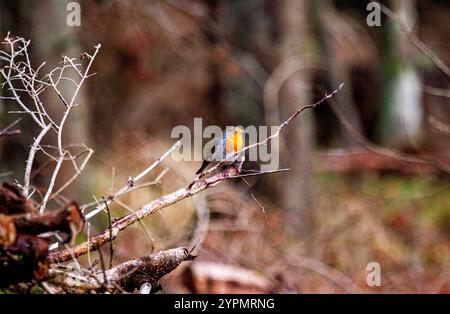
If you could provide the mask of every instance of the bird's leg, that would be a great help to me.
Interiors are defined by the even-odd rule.
[[[235,161],[235,167],[238,173],[241,173],[243,164],[245,160],[245,156],[243,154],[242,156],[238,156],[240,157]]]

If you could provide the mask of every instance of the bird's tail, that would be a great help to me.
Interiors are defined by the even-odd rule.
[[[200,168],[199,169],[196,173],[196,174],[200,174],[208,165],[210,162],[211,161],[204,160]]]

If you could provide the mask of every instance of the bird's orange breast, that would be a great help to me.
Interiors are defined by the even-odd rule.
[[[243,141],[242,134],[234,133],[233,135],[227,138],[226,143],[226,150],[228,153],[231,152],[235,152],[240,151],[243,147]]]

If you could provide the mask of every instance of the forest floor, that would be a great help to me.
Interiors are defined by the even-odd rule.
[[[402,176],[394,174],[369,174],[345,175],[333,173],[319,173],[314,178],[317,196],[315,220],[317,226],[308,237],[298,237],[283,232],[285,217],[283,211],[266,206],[267,220],[257,207],[250,211],[242,207],[230,214],[212,215],[210,229],[197,259],[234,265],[253,270],[272,281],[278,292],[320,293],[327,292],[375,292],[394,293],[417,292],[450,293],[450,185],[448,181],[431,176]],[[381,268],[381,287],[369,287],[366,283],[368,272],[366,268],[369,262],[378,262]],[[186,291],[176,274],[168,277],[169,291]],[[216,208],[214,200],[211,204],[212,208]]]

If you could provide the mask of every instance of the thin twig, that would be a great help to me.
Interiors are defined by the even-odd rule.
[[[150,240],[150,248],[151,246],[150,252],[153,252],[155,248],[155,241],[151,233],[146,225],[141,220],[137,222],[142,228]],[[131,207],[118,199],[114,200],[114,204],[115,203],[127,210],[129,213],[133,213],[135,211]]]
[[[40,213],[44,212],[48,202],[56,197],[80,175],[94,151],[84,146],[88,154],[79,167],[76,162],[77,156],[73,156],[63,144],[62,136],[65,124],[72,109],[77,106],[76,100],[85,80],[91,76],[90,70],[101,46],[100,44],[96,45],[92,55],[86,54],[88,60],[86,69],[81,73],[81,65],[64,55],[60,66],[53,69],[47,74],[41,76],[40,71],[47,62],[42,62],[37,68],[33,68],[28,51],[31,41],[20,37],[15,37],[8,33],[3,42],[7,47],[5,51],[0,50],[0,60],[2,64],[0,72],[4,79],[0,86],[11,94],[7,96],[0,96],[1,99],[14,100],[20,107],[21,111],[12,111],[18,113],[24,113],[30,115],[40,128],[39,134],[31,146],[27,160],[22,188],[25,196],[30,197],[29,193],[32,168],[36,152],[40,150],[51,160],[55,161],[56,165],[54,169],[40,207]],[[42,100],[42,93],[47,90],[54,90],[63,103],[65,109],[58,125],[49,114]],[[75,174],[53,194],[53,190],[63,161],[70,160],[75,168]],[[40,143],[51,128],[56,132],[58,157],[49,154]],[[63,80],[67,80],[75,84],[75,88],[72,94],[66,99],[61,92],[58,85]],[[75,82],[72,78],[66,77],[66,72],[73,68],[80,76],[79,82]],[[0,135],[8,135],[17,134],[18,130],[1,132]]]
[[[448,66],[429,48],[417,37],[415,33],[411,31],[409,27],[398,15],[393,12],[387,7],[385,5],[381,5],[381,11],[399,25],[402,30],[409,38],[413,44],[433,62],[438,69],[448,77],[450,77],[450,70]]]
[[[341,83],[331,94],[326,94],[318,101],[312,104],[308,105],[302,107],[292,114],[289,118],[279,125],[277,131],[261,141],[247,146],[241,150],[232,154],[208,170],[200,174],[195,180],[195,182],[207,175],[210,174],[218,169],[223,166],[223,164],[235,157],[252,148],[267,144],[271,140],[279,136],[282,129],[287,126],[287,125],[304,111],[308,109],[314,108],[319,105],[330,99],[340,91],[343,87],[345,83]]]
[[[50,124],[46,126],[46,127],[42,129],[38,136],[34,141],[29,152],[28,158],[27,159],[25,172],[24,177],[23,191],[23,195],[28,198],[28,194],[30,183],[30,178],[35,154],[39,146],[41,141],[46,134],[49,130],[50,130],[51,126]]]
[[[245,173],[241,174],[235,167],[228,167],[222,171],[208,178],[202,178],[198,177],[186,187],[180,189],[167,195],[161,197],[145,205],[135,212],[122,217],[113,223],[110,230],[106,230],[95,236],[88,242],[81,243],[73,248],[74,256],[80,256],[85,254],[89,251],[97,250],[103,245],[115,237],[123,230],[129,226],[153,213],[207,189],[215,186],[223,181],[231,179],[288,171],[290,169],[282,169],[267,171]],[[272,139],[279,136],[281,130],[304,111],[317,106],[331,98],[342,89],[344,84],[340,84],[340,86],[330,94],[326,94],[323,98],[313,104],[302,107],[291,115],[290,117],[279,126],[277,132],[257,143],[244,147],[241,151],[234,154],[235,156],[250,148],[265,144]],[[52,253],[47,257],[52,262],[62,262],[70,259],[70,252],[65,250]],[[169,150],[153,164],[157,164],[162,160],[164,156],[168,156],[170,152],[181,144],[178,140]],[[120,190],[116,194],[122,193],[134,185],[134,179],[130,178],[129,182]],[[218,168],[222,162],[210,169]],[[100,211],[99,206],[95,210],[88,214],[88,215],[95,211]],[[141,178],[143,174],[136,177]]]
[[[166,158],[170,155],[172,151],[181,146],[181,142],[177,140],[177,142],[173,144],[171,148],[165,152],[165,153],[149,166],[137,175],[134,177],[130,177],[125,185],[115,193],[112,195],[107,197],[107,204],[124,194],[131,188],[135,185],[135,183],[141,179],[158,165]],[[105,208],[105,204],[101,204],[86,215],[86,219],[90,219]]]
[[[314,272],[330,280],[343,289],[349,293],[356,293],[362,290],[347,276],[338,270],[333,268],[318,260],[314,259],[304,256],[297,256],[296,258],[292,258],[289,264],[293,265],[293,266],[309,270]]]
[[[252,188],[248,181],[243,177],[241,177],[242,179],[249,188],[250,195],[252,196],[253,200],[257,203],[265,217],[267,220],[267,214],[266,216],[265,208],[263,206],[257,199],[253,193]]]
[[[102,196],[103,203],[104,201],[105,206],[108,216],[108,225],[109,233],[110,242],[109,240],[110,246],[110,257],[109,268],[111,268],[112,267],[114,251],[113,249],[112,234],[111,215],[109,207],[105,198],[103,197]]]
[[[50,199],[54,198],[70,185],[80,175],[86,166],[88,162],[92,156],[94,152],[95,151],[91,149],[86,147],[87,149],[88,150],[84,151],[88,153],[86,157],[83,161],[81,165],[78,167],[74,167],[76,171],[74,175],[67,181],[55,192],[51,195]],[[75,163],[75,158],[71,158],[69,159]]]
[[[51,178],[47,191],[45,195],[42,203],[40,209],[40,213],[42,213],[44,212],[48,201],[50,197],[58,174],[62,164],[64,160],[64,155],[65,154],[61,155],[57,161],[55,168],[51,177]]]
[[[105,285],[106,286],[108,285],[108,281],[105,270],[105,266],[104,261],[103,254],[101,250],[98,250],[99,257],[100,261],[101,270],[103,275],[103,282]]]
[[[342,112],[339,110],[337,105],[332,101],[330,101],[330,106],[332,110],[335,114],[339,121],[344,127],[345,130],[359,143],[369,150],[375,153],[408,163],[413,163],[417,164],[430,165],[443,172],[449,174],[450,170],[448,166],[437,160],[435,160],[430,157],[417,156],[413,156],[389,149],[375,144],[371,142],[367,139],[354,128]]]
[[[12,136],[17,135],[21,133],[21,130],[19,129],[14,130],[10,130],[11,128],[21,121],[22,118],[18,118],[20,119],[17,119],[2,130],[0,130],[0,137],[5,136]]]
[[[68,117],[71,110],[75,105],[75,101],[78,95],[80,89],[87,77],[94,60],[101,46],[100,44],[95,46],[95,50],[93,55],[89,57],[90,59],[84,72],[82,77],[75,90],[70,101],[67,106],[60,123],[58,127],[57,138],[57,143],[59,151],[59,157],[57,165],[54,170],[52,176],[51,180],[42,204],[40,208],[40,213],[44,212],[47,202],[52,194],[52,192],[55,180],[58,174],[63,160],[66,153],[62,143],[62,136],[64,128],[65,123]]]
[[[424,92],[429,94],[432,95],[441,97],[450,98],[450,90],[438,88],[422,84],[422,89]]]

